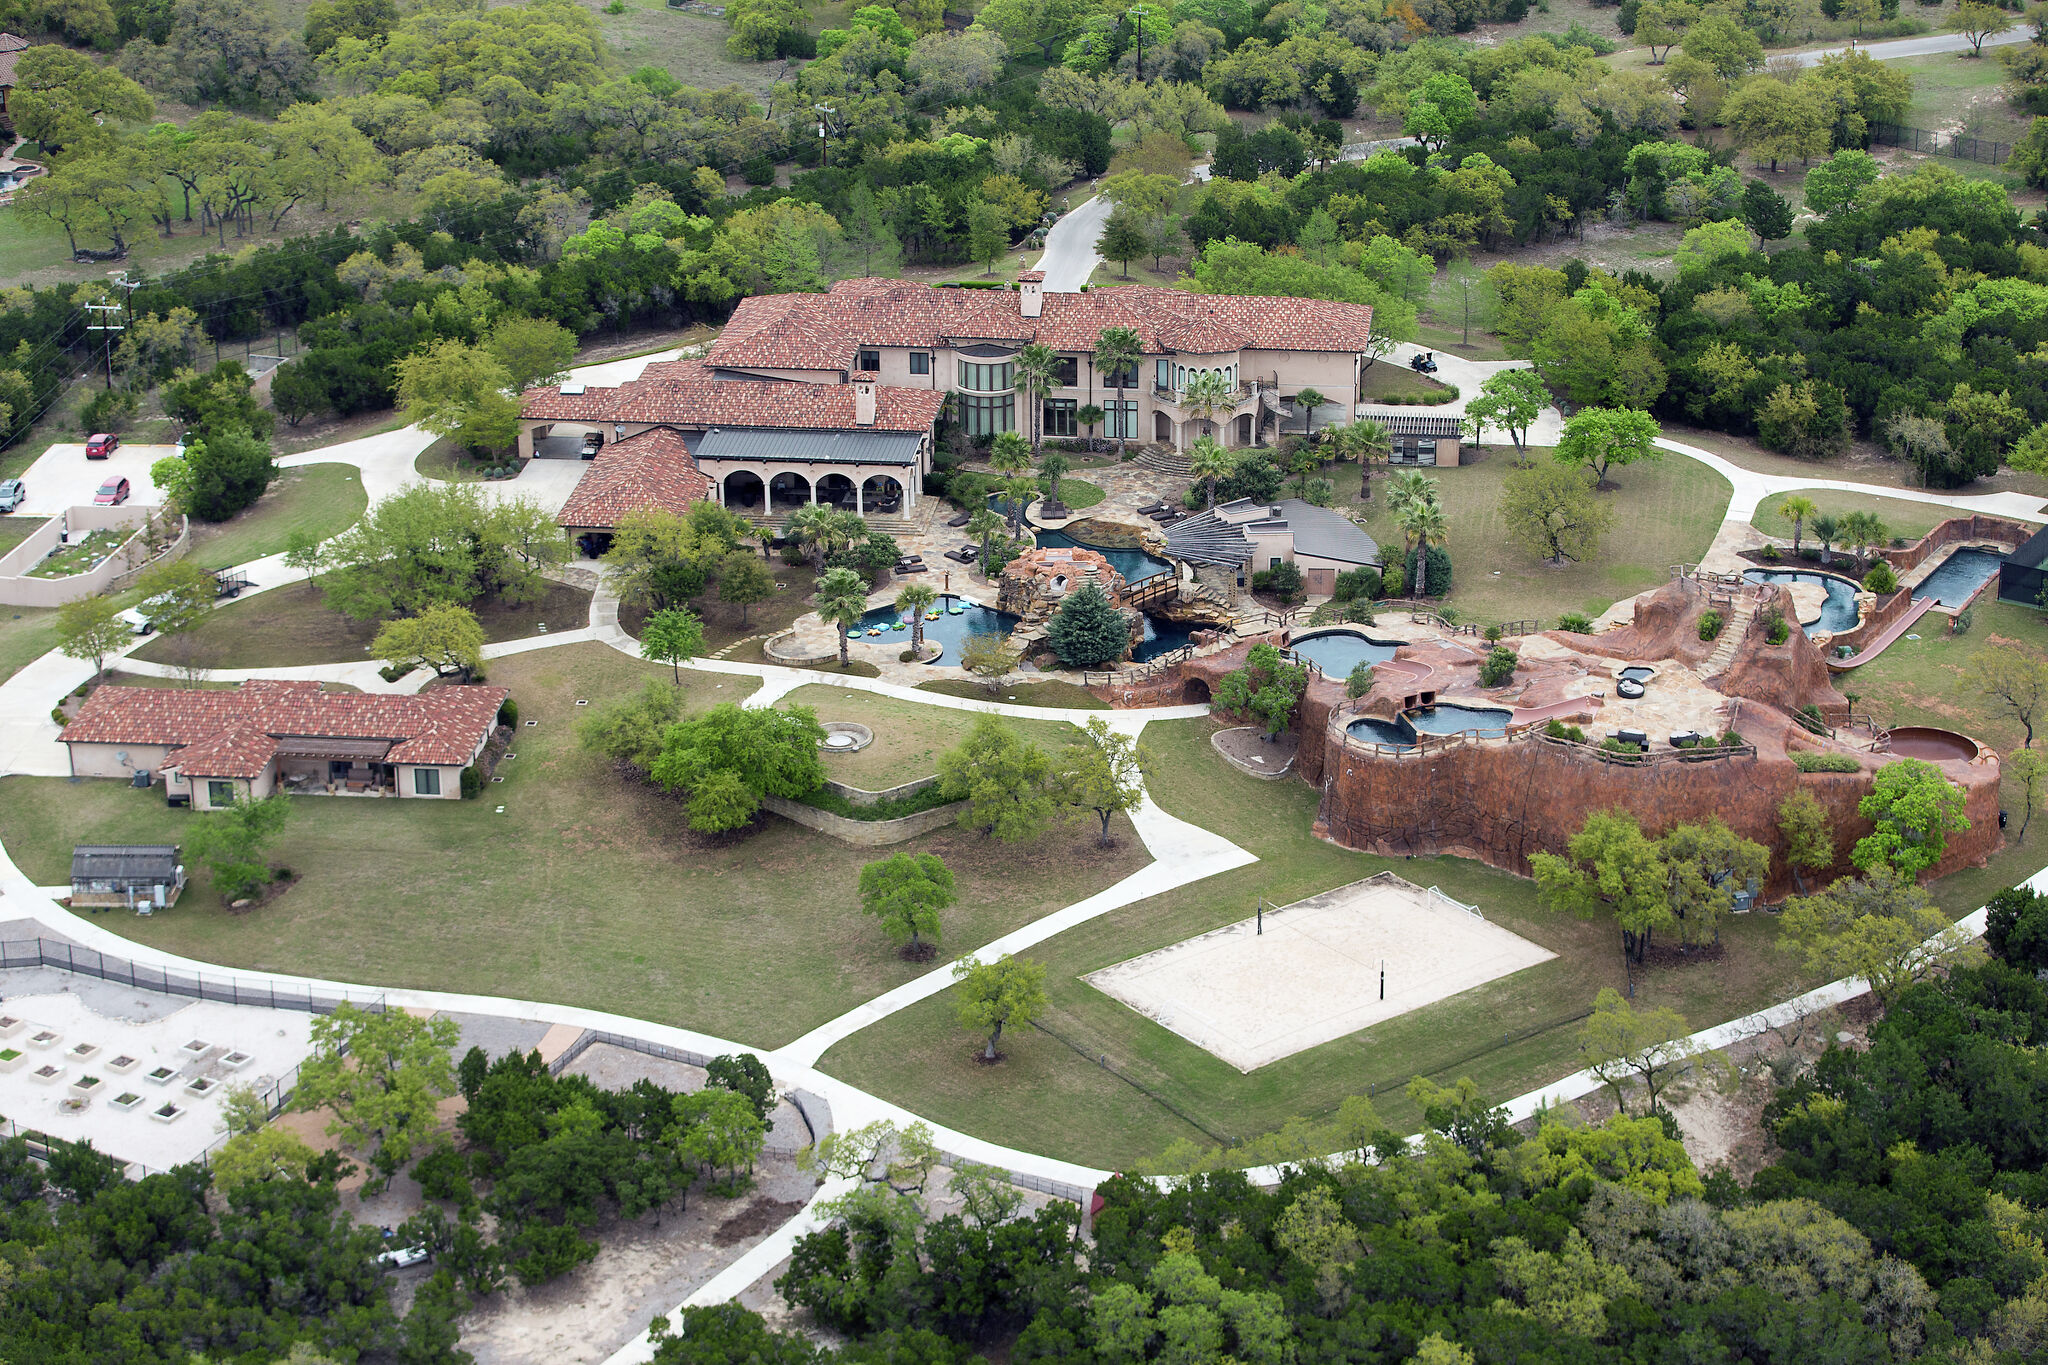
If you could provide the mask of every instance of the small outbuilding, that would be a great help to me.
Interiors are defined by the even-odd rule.
[[[74,848],[71,877],[71,908],[127,908],[145,914],[174,905],[187,880],[178,845],[79,845]]]
[[[1999,565],[1997,597],[2001,600],[2033,607],[2039,603],[2044,586],[2048,586],[2048,528],[2042,528]]]

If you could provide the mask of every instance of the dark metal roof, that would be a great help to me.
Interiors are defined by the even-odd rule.
[[[729,460],[779,460],[819,463],[914,465],[922,438],[916,433],[881,431],[833,431],[717,428],[707,431],[693,449],[698,461]]]
[[[175,879],[179,860],[179,847],[174,845],[79,845],[74,848],[71,876],[73,882],[131,881],[140,884],[167,883]]]
[[[2038,531],[2005,560],[2006,564],[2023,568],[2038,568],[2048,561],[2048,526]]]
[[[1343,515],[1298,499],[1285,499],[1279,505],[1293,534],[1294,553],[1360,565],[1379,564],[1381,556],[1380,548],[1374,539]]]

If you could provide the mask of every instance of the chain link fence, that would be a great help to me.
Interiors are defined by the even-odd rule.
[[[2005,163],[2011,155],[2014,144],[1956,134],[1945,134],[1904,125],[1879,123],[1871,125],[1871,140],[1878,145],[1899,147],[1924,154],[1943,156],[1997,166]]]

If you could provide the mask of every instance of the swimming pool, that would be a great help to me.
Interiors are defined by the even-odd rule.
[[[925,640],[944,646],[935,663],[958,665],[961,649],[969,638],[985,635],[1007,636],[1019,620],[1017,616],[985,607],[955,595],[943,595],[925,617],[922,625]],[[892,643],[899,649],[908,649],[910,629],[907,619],[900,617],[892,606],[871,610],[864,616],[856,639],[875,644]],[[866,631],[879,628],[882,636],[868,636]]]
[[[1351,630],[1331,630],[1298,637],[1290,645],[1296,654],[1313,662],[1328,676],[1334,679],[1346,679],[1359,663],[1377,663],[1393,658],[1399,642],[1384,642],[1371,639],[1360,632]]]
[[[1127,585],[1133,585],[1159,574],[1172,572],[1174,567],[1171,561],[1165,560],[1136,549],[1107,548],[1080,541],[1061,531],[1041,530],[1036,533],[1036,547],[1041,548],[1084,548],[1102,555],[1124,578]]]
[[[1157,618],[1141,612],[1144,633],[1142,639],[1132,648],[1132,662],[1144,663],[1159,657],[1187,644],[1195,626]]]
[[[1809,635],[1821,632],[1836,633],[1854,628],[1859,620],[1856,602],[1857,584],[1830,574],[1777,570],[1749,570],[1744,573],[1745,580],[1762,583],[1799,583],[1818,584],[1824,588],[1825,597],[1819,617],[1812,621],[1802,622],[1802,629]]]
[[[1991,552],[1968,548],[1957,550],[1940,563],[1912,592],[1912,598],[1932,597],[1939,605],[1954,608],[1966,605],[1983,585],[1997,574],[2005,556]]]
[[[1512,712],[1503,709],[1471,707],[1447,703],[1440,703],[1432,708],[1404,713],[1395,723],[1364,716],[1346,727],[1349,734],[1363,741],[1403,749],[1415,747],[1419,733],[1443,736],[1470,732],[1481,738],[1497,738],[1505,735]]]

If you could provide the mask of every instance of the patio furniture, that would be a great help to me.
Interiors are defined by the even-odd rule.
[[[963,511],[949,520],[946,525],[953,528],[964,527],[971,519],[971,512]]]
[[[898,567],[897,572],[905,575],[929,572],[928,566],[920,563]]]

